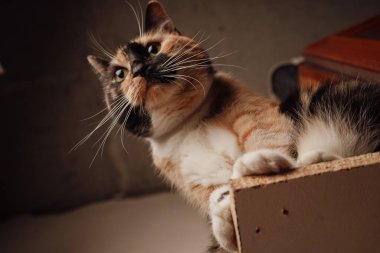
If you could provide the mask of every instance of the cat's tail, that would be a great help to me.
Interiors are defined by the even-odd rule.
[[[341,157],[348,157],[373,152],[380,151],[380,84],[371,84],[354,81],[337,84],[323,85],[318,87],[301,91],[297,91],[287,100],[282,103],[283,112],[292,118],[294,123],[295,136],[295,140],[299,157],[311,153],[328,156],[331,160]]]

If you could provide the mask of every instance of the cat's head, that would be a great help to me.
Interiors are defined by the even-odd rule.
[[[152,1],[148,3],[146,11],[144,32],[119,48],[111,59],[107,60],[88,55],[88,60],[99,77],[103,84],[107,106],[110,110],[114,110],[115,117],[119,117],[118,122],[123,125],[131,132],[136,135],[146,137],[159,137],[172,130],[193,113],[203,103],[212,81],[214,72],[208,54],[196,41],[179,33],[172,20],[167,14],[161,4],[156,1]]]

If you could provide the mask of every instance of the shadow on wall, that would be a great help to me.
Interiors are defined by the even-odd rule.
[[[85,121],[81,120],[94,114],[104,108],[101,86],[87,64],[86,56],[94,51],[87,32],[91,31],[111,49],[128,40],[138,33],[136,21],[129,7],[122,0],[104,1],[76,1],[54,2],[38,0],[32,1],[8,1],[0,3],[0,21],[3,26],[0,43],[0,61],[6,72],[0,76],[3,144],[3,161],[1,167],[0,187],[1,215],[6,216],[17,213],[58,211],[92,201],[113,197],[145,193],[165,189],[155,176],[149,157],[149,148],[132,138],[126,138],[125,143],[129,153],[124,152],[116,135],[107,143],[102,159],[98,156],[90,169],[89,166],[96,150],[90,146],[101,136],[101,132],[74,152],[67,152],[92,129],[101,117]],[[210,55],[216,55],[221,52],[239,52],[219,62],[242,66],[249,71],[226,69],[252,88],[264,94],[268,94],[267,74],[270,67],[279,62],[301,54],[304,46],[322,37],[373,15],[380,9],[380,1],[345,1],[341,0],[309,2],[292,0],[280,3],[266,0],[233,2],[226,0],[168,1],[162,1],[182,33],[193,37],[199,30],[210,36],[209,45],[226,38]]]

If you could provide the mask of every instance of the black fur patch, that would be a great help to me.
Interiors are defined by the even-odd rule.
[[[219,246],[215,244],[216,245],[209,246],[208,251],[208,253],[215,253],[220,252],[220,246]]]
[[[209,112],[206,118],[211,118],[219,114],[224,111],[224,109],[230,105],[233,101],[235,96],[235,93],[231,87],[227,84],[222,81],[224,80],[215,79],[214,83],[212,85],[210,92],[211,95],[214,96],[213,99],[212,103],[211,103]]]
[[[150,117],[140,106],[131,108],[131,106],[128,106],[128,107],[124,109],[121,116],[118,120],[118,123],[124,126],[128,131],[137,136],[142,137],[149,137],[151,133],[151,128],[152,126]],[[129,110],[130,112],[128,116],[128,114]],[[128,117],[127,119],[125,118]]]
[[[294,90],[293,93],[289,94],[288,95],[285,100],[281,103],[279,108],[281,113],[283,113],[289,117],[296,122],[300,121],[299,120],[299,113],[301,109],[302,105],[301,104],[299,89],[298,90]]]
[[[323,117],[323,112],[318,108],[326,108],[333,113],[339,114],[343,112],[354,122],[364,130],[376,131],[380,129],[380,85],[358,84],[360,85],[346,87],[345,91],[341,91],[339,85],[347,85],[343,83],[338,85],[323,85],[315,92],[310,101],[308,112],[310,116],[317,115]]]
[[[220,201],[224,200],[225,197],[229,195],[229,191],[226,191],[222,193],[219,197],[217,201],[218,202],[222,202]]]

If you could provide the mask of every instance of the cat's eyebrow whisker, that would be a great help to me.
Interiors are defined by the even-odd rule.
[[[141,25],[141,30],[143,35],[145,31],[144,30],[145,25],[144,22],[144,16],[142,7],[140,1],[138,0],[139,9],[140,9]]]
[[[94,46],[94,49],[100,53],[106,56],[111,59],[115,57],[115,55],[111,53],[112,52],[108,49],[104,47],[106,46],[101,45],[101,43],[95,38],[94,34],[90,31],[89,30],[88,35],[89,37]]]
[[[136,19],[139,31],[139,36],[142,37],[143,33],[141,24],[139,16],[136,11],[132,4],[130,2],[126,1],[125,0],[126,5],[127,3],[128,5],[131,9],[133,12]]]

